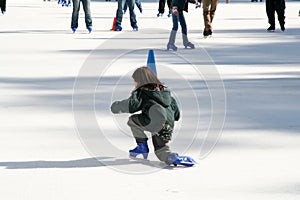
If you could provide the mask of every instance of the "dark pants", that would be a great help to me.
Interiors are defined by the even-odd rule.
[[[187,27],[185,19],[183,12],[184,11],[182,11],[178,13],[178,16],[172,15],[173,23],[173,27],[170,36],[169,40],[169,44],[174,44],[175,42],[176,34],[178,30],[178,23],[180,23],[182,31],[181,30],[182,34],[183,44],[185,45],[189,42],[187,36]]]
[[[87,28],[92,26],[92,21],[90,7],[90,0],[73,0],[73,8],[72,17],[71,28],[77,28],[78,26],[78,21],[80,6],[80,1],[82,2],[85,15],[85,19],[86,27]]]
[[[125,4],[126,3],[127,3],[129,10],[131,26],[134,27],[137,23],[136,16],[134,10],[134,8],[135,0],[118,0],[118,7],[116,15],[116,25],[114,26],[121,26],[123,16],[123,12]]]
[[[152,134],[152,140],[156,156],[157,156],[159,160],[164,162],[168,163],[168,156],[172,153],[168,145],[167,146],[168,141],[166,141],[162,138],[156,134]],[[129,117],[128,126],[130,127],[134,137],[137,143],[139,143],[147,141],[148,139],[147,135],[143,132],[146,131],[139,121],[138,115],[137,114]]]
[[[266,0],[266,10],[268,18],[268,21],[270,25],[274,25],[275,27],[275,10],[278,16],[278,20],[282,26],[283,25],[285,24],[285,0]]]
[[[167,4],[169,9],[169,13],[171,13],[171,6],[172,0],[164,0],[159,0],[159,10],[158,8],[159,13],[164,13],[165,10],[165,6],[166,2],[167,1]]]
[[[6,11],[6,0],[0,0],[0,3],[1,11]]]

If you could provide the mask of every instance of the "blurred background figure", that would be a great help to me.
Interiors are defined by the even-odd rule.
[[[131,27],[132,27],[134,31],[138,31],[137,21],[136,19],[136,15],[134,11],[135,0],[118,0],[118,6],[116,14],[116,23],[114,25],[113,31],[122,31],[123,27],[122,29],[121,23],[122,25],[123,14],[125,3],[129,8],[130,19]]]
[[[0,3],[1,13],[4,15],[6,11],[6,0],[0,0]]]
[[[171,17],[172,15],[171,6],[172,0],[159,0],[159,10],[158,8],[159,14],[158,12],[157,17],[162,17],[163,15],[164,14],[166,1],[167,1],[168,9],[169,9],[168,13],[168,17]]]
[[[218,0],[202,0],[203,10],[203,16],[205,28],[204,27],[203,35],[204,37],[211,36],[213,32],[212,29],[212,24],[214,16],[215,16],[215,12],[217,8],[218,2]]]
[[[141,0],[135,0],[135,4],[138,8],[141,14],[143,11],[141,3]],[[128,7],[127,2],[126,2],[124,6],[124,10],[123,8],[124,11],[124,15],[126,12]]]
[[[275,30],[275,11],[276,11],[278,18],[279,23],[282,31],[285,31],[285,8],[286,8],[285,4],[285,0],[266,0],[266,9],[269,25],[270,23],[270,27],[266,30],[272,32]]]
[[[83,7],[85,15],[85,21],[86,27],[90,34],[92,31],[92,20],[90,8],[90,0],[73,0],[73,10],[72,15],[71,28],[73,32],[74,33],[75,33],[78,27],[78,22],[80,7],[80,2],[82,2]]]

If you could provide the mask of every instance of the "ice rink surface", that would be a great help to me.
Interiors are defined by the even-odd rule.
[[[175,200],[225,200],[256,199],[267,200],[300,199],[300,175],[299,170],[300,134],[300,17],[298,17],[300,2],[290,0],[286,4],[286,32],[280,31],[278,23],[274,33],[265,32],[268,26],[264,3],[238,2],[227,4],[223,1],[219,3],[213,24],[214,32],[212,38],[203,39],[203,18],[201,9],[195,9],[190,3],[189,10],[185,15],[188,26],[188,37],[196,46],[195,50],[183,49],[180,30],[175,44],[180,48],[177,53],[165,51],[172,24],[168,17],[156,18],[158,2],[143,2],[143,15],[136,9],[139,31],[134,33],[130,26],[128,12],[124,15],[122,32],[110,31],[117,6],[117,2],[92,1],[93,32],[89,35],[84,24],[84,16],[81,10],[78,31],[74,34],[70,30],[71,8],[62,8],[54,1],[47,2],[36,0],[12,0],[7,2],[7,13],[0,18],[0,198],[7,200],[87,200],[102,199],[117,200],[121,199],[140,200],[166,199]],[[176,125],[175,136],[171,144],[172,150],[194,157],[199,164],[191,168],[175,168],[163,166],[153,154],[153,148],[150,142],[150,161],[133,161],[128,158],[127,151],[135,146],[126,123],[128,115],[114,116],[109,112],[109,106],[113,100],[127,98],[132,88],[131,73],[137,67],[146,64],[148,49],[154,49],[159,77],[172,89],[182,109],[182,118]],[[118,151],[120,156],[114,154],[96,138],[90,138],[91,143],[85,143],[84,138],[93,125],[88,118],[91,112],[104,135]],[[210,147],[218,140],[217,144],[209,154],[202,155],[208,146],[203,145],[208,138]],[[220,129],[221,136],[209,135],[210,126]],[[87,88],[76,88],[76,80],[83,80]],[[76,94],[80,97],[91,97],[76,104]],[[92,153],[95,146],[98,153]]]

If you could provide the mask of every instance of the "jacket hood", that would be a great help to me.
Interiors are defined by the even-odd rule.
[[[144,94],[148,96],[149,98],[153,100],[159,104],[164,107],[166,107],[170,106],[170,105],[172,101],[171,94],[169,90],[165,90],[161,91],[157,90],[143,90]]]

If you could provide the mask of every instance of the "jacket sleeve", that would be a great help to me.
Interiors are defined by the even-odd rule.
[[[111,106],[111,112],[115,114],[120,113],[133,113],[138,111],[141,110],[142,100],[139,95],[140,93],[140,91],[138,90],[136,90],[132,92],[131,96],[127,99],[119,101],[115,101]]]
[[[174,112],[174,117],[175,121],[178,121],[180,118],[180,111],[177,104],[176,100],[172,97],[172,101],[171,105]]]

